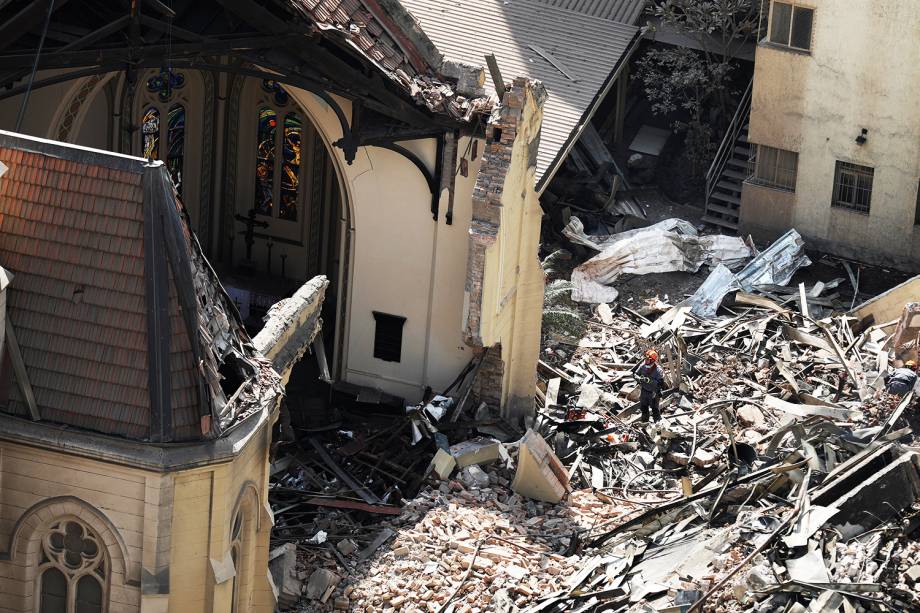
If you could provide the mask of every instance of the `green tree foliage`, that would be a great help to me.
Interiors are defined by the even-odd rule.
[[[583,315],[579,312],[578,307],[571,297],[573,286],[569,280],[559,279],[549,283],[545,288],[543,316],[543,332],[544,336],[576,342],[585,334],[586,324]]]
[[[694,175],[702,175],[714,154],[713,136],[723,133],[733,113],[731,106],[730,78],[737,67],[736,59],[743,45],[750,41],[758,29],[759,3],[752,0],[655,0],[648,10],[661,24],[695,41],[700,50],[677,47],[659,47],[650,49],[637,63],[636,78],[641,81],[654,113],[664,115],[680,110],[687,111],[690,120],[675,123],[675,129],[686,131],[687,157]]]

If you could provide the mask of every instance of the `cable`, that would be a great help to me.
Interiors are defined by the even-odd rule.
[[[49,5],[44,25],[32,69],[24,96],[17,118],[15,132],[21,132],[22,124],[30,97],[32,88],[38,67],[40,58],[54,8],[54,0],[49,0]]]

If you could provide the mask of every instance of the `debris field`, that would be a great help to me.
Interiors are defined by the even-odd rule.
[[[903,324],[859,320],[834,290],[851,278],[788,285],[798,267],[809,265],[799,237],[790,235],[754,256],[738,273],[710,261],[713,273],[696,294],[672,305],[659,299],[636,305],[601,303],[592,308],[584,336],[571,344],[550,342],[539,365],[536,414],[522,432],[467,400],[473,365],[458,378],[459,386],[418,406],[381,416],[382,407],[366,407],[316,431],[297,430],[296,440],[273,463],[274,573],[287,608],[304,611],[450,611],[807,612],[920,611],[920,458],[910,423],[917,408],[914,392],[900,398],[886,393],[886,375],[917,350],[917,338],[901,335]],[[649,348],[657,349],[666,377],[659,422],[640,422],[636,368]]]

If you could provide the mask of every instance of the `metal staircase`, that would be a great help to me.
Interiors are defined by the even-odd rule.
[[[747,87],[716,155],[707,173],[706,200],[704,222],[735,231],[738,227],[740,212],[742,184],[748,178],[752,146],[747,140],[751,104],[752,80]]]

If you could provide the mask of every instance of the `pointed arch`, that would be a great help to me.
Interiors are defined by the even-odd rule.
[[[74,496],[60,496],[46,499],[35,504],[24,512],[14,525],[6,551],[2,556],[6,560],[20,560],[24,555],[27,561],[30,555],[37,555],[43,530],[53,523],[69,517],[78,519],[93,529],[105,545],[112,561],[112,568],[126,577],[126,581],[138,581],[139,577],[128,576],[133,566],[128,549],[123,537],[117,528],[105,514],[86,501]]]

